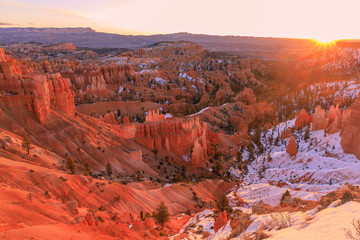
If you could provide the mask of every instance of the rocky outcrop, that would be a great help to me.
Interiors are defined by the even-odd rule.
[[[34,110],[40,122],[40,123],[44,123],[47,117],[50,113],[50,107],[51,103],[50,98],[49,87],[47,77],[44,75],[39,75],[34,77],[34,81],[36,89],[36,95],[34,99]]]
[[[111,90],[115,93],[119,93],[119,86],[123,85],[129,80],[136,79],[137,75],[136,74],[130,65],[124,64],[120,65],[115,63],[101,66],[101,65],[90,64],[85,66],[77,63],[73,63],[68,65],[67,69],[61,71],[61,75],[65,78],[69,78],[71,83],[72,83],[77,91],[79,91],[79,96],[83,102],[85,94],[89,97],[93,96],[100,97],[108,97],[109,90]]]
[[[146,122],[153,122],[164,121],[165,119],[165,115],[161,114],[159,111],[159,109],[155,110],[157,111],[152,110],[154,111],[148,111],[146,117]]]
[[[191,164],[198,165],[208,158],[207,153],[208,135],[208,131],[206,123],[201,123],[197,117],[184,120],[180,119],[175,119],[156,122],[151,122],[137,125],[136,128],[135,141],[152,150],[155,149],[159,151],[163,150],[171,152],[179,156],[187,155],[191,152]]]
[[[44,123],[51,110],[49,109],[52,107],[56,108],[71,116],[75,116],[75,111],[74,96],[71,90],[69,85],[68,80],[62,78],[58,72],[57,74],[43,75],[34,75],[32,83],[34,86],[34,92],[31,92],[34,100],[34,110],[40,122]]]
[[[221,228],[227,224],[227,216],[226,211],[222,212],[221,212],[216,219],[214,225],[214,231],[216,232]]]
[[[5,54],[4,50],[0,48],[0,87],[1,91],[4,91],[15,94],[19,94],[23,93],[23,89],[21,84],[22,74],[21,67],[18,60],[13,58],[10,56]]]
[[[256,98],[255,94],[254,94],[252,89],[245,87],[244,89],[240,91],[236,97],[234,97],[234,101],[238,102],[240,101],[245,103],[249,105],[252,104],[256,103]]]
[[[67,114],[71,116],[74,116],[75,112],[74,95],[70,87],[68,80],[61,77],[60,73],[56,73],[54,74],[50,74],[49,77],[49,89],[51,101],[54,103],[55,107],[59,109]]]
[[[109,112],[109,113],[104,114],[104,116],[100,116],[100,120],[101,120],[106,123],[111,124],[117,125],[118,124],[115,118],[115,117],[114,113]]]
[[[298,117],[295,122],[295,128],[297,129],[301,129],[307,125],[308,125],[310,120],[310,116],[306,111],[305,109],[302,109],[300,112]]]
[[[296,140],[295,137],[291,137],[289,141],[288,146],[287,145],[286,151],[290,156],[294,156],[298,153],[297,148]]]
[[[359,160],[360,158],[360,95],[355,102],[351,105],[351,110],[345,114],[343,115],[347,117],[348,117],[343,125],[342,129],[341,130],[341,138],[342,136],[341,142],[344,152],[349,153],[353,153]],[[349,117],[347,116],[350,115]]]

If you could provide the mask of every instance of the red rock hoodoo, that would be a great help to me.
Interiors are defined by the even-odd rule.
[[[289,141],[288,146],[287,145],[286,151],[290,156],[294,156],[298,153],[297,148],[296,140],[295,137],[291,137]]]

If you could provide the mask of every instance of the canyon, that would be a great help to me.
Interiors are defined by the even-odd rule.
[[[9,239],[34,238],[43,239],[46,231],[50,239],[196,239],[239,239],[246,234],[255,235],[262,221],[280,212],[288,211],[303,217],[304,212],[320,218],[328,209],[320,209],[328,194],[335,196],[344,188],[355,196],[357,180],[360,169],[360,85],[357,79],[306,82],[299,81],[295,87],[282,82],[278,68],[282,63],[214,51],[193,41],[163,41],[129,49],[96,49],[80,47],[77,42],[19,43],[2,44],[0,52],[0,203],[4,206],[0,210],[0,238]],[[336,68],[322,68],[317,54],[295,60],[288,68],[297,76],[311,63],[326,76]],[[167,206],[170,216],[163,229],[156,220],[155,213],[161,201]],[[352,70],[357,60],[340,54],[344,61],[329,57],[325,60],[340,66],[346,60],[351,62],[344,71]],[[265,233],[277,237],[285,230],[264,228]],[[219,201],[224,193],[230,208],[220,210]],[[357,209],[356,197],[336,208],[346,208],[346,203]],[[63,30],[67,35],[70,31],[92,33],[90,29]],[[343,53],[344,48],[337,48],[335,53]]]

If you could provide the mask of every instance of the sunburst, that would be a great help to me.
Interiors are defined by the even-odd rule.
[[[328,47],[332,47],[336,45],[337,40],[336,40],[329,38],[325,37],[322,37],[314,39],[313,40],[318,46],[327,48]]]

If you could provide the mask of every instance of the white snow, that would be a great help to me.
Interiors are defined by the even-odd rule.
[[[271,231],[272,239],[281,240],[296,239],[303,240],[324,240],[329,239],[344,240],[346,239],[344,229],[351,227],[351,222],[354,218],[358,219],[360,215],[360,203],[354,202],[349,202],[345,204],[335,208],[328,208],[321,211],[314,216],[315,218],[308,223],[309,224],[302,229],[300,224],[294,225],[293,227],[287,228],[277,231]]]
[[[155,81],[159,84],[164,85],[168,82],[167,81],[160,77],[155,77]]]
[[[118,94],[121,94],[124,89],[124,87],[122,86],[120,86],[118,92]]]

